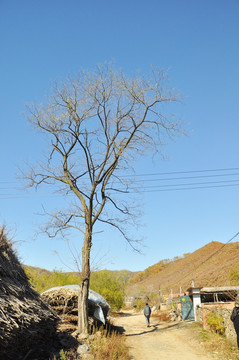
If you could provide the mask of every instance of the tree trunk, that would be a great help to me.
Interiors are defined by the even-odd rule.
[[[81,282],[79,291],[78,304],[78,329],[79,333],[83,333],[87,334],[89,333],[88,322],[88,295],[89,291],[90,269],[90,254],[91,246],[92,232],[93,231],[89,230],[85,232],[84,241],[82,249],[82,271]]]

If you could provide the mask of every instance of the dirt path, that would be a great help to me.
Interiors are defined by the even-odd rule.
[[[181,322],[179,323],[168,323],[160,322],[155,318],[151,317],[151,327],[147,328],[145,322],[144,316],[140,314],[132,314],[128,313],[120,317],[114,319],[114,324],[117,326],[122,328],[127,337],[127,342],[130,348],[130,352],[132,356],[132,360],[159,360],[163,359],[168,360],[212,360],[212,358],[204,352],[200,342],[195,340],[190,334],[189,324]]]

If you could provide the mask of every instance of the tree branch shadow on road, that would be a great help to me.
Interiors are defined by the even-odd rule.
[[[124,312],[119,312],[118,314],[117,312],[117,317],[132,317],[134,314],[135,316],[135,314]],[[114,313],[112,313],[113,318],[114,317]]]
[[[160,323],[152,325],[151,326],[152,329],[143,331],[144,332],[130,334],[126,334],[126,337],[135,336],[143,335],[146,334],[156,332],[161,332],[176,329],[174,328],[179,328],[184,327],[185,323],[186,322],[179,322],[181,323],[167,324],[169,325],[162,328],[158,328],[158,327],[160,324]],[[125,333],[125,330],[122,326],[122,328],[124,331]]]
[[[146,330],[142,332],[138,333],[130,334],[126,334],[126,337],[135,336],[143,335],[146,334],[151,333],[157,331],[158,331],[158,325],[160,324],[155,324],[151,326],[150,325],[151,329],[150,330]]]
[[[176,328],[180,328],[183,324],[184,323],[176,323],[174,324],[169,324],[169,325],[159,329],[157,329],[157,332],[161,332],[169,330],[172,330]]]
[[[120,326],[113,325],[112,328],[112,330],[116,332],[117,334],[121,334],[121,335],[125,333],[125,331],[124,327]]]

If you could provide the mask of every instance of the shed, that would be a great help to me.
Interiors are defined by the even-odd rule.
[[[201,301],[204,302],[225,302],[234,301],[235,298],[239,291],[239,286],[226,286],[222,287],[202,287],[201,290]]]

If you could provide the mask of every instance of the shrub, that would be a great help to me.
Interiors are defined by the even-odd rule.
[[[136,305],[136,309],[137,311],[141,311],[144,307],[145,306],[145,302],[141,299],[136,299],[135,303]]]
[[[235,284],[235,285],[239,283],[239,267],[235,268],[237,269],[232,269],[230,272],[229,278],[231,282],[231,284]]]
[[[90,288],[95,291],[102,295],[109,304],[110,304],[112,311],[117,311],[121,309],[124,304],[124,294],[125,282],[122,278],[107,270],[103,270],[103,271],[92,273],[90,283]]]
[[[36,269],[26,266],[24,266],[24,270],[29,279],[30,282],[34,288],[38,293],[41,293],[48,289],[52,288],[52,287],[68,285],[75,284],[79,284],[80,280],[80,276],[74,273],[67,273],[55,270],[51,272],[46,271],[42,271],[36,268]]]
[[[225,328],[223,319],[222,315],[213,311],[211,311],[209,315],[207,317],[207,322],[210,327],[210,330],[217,333],[221,335],[225,333]]]

